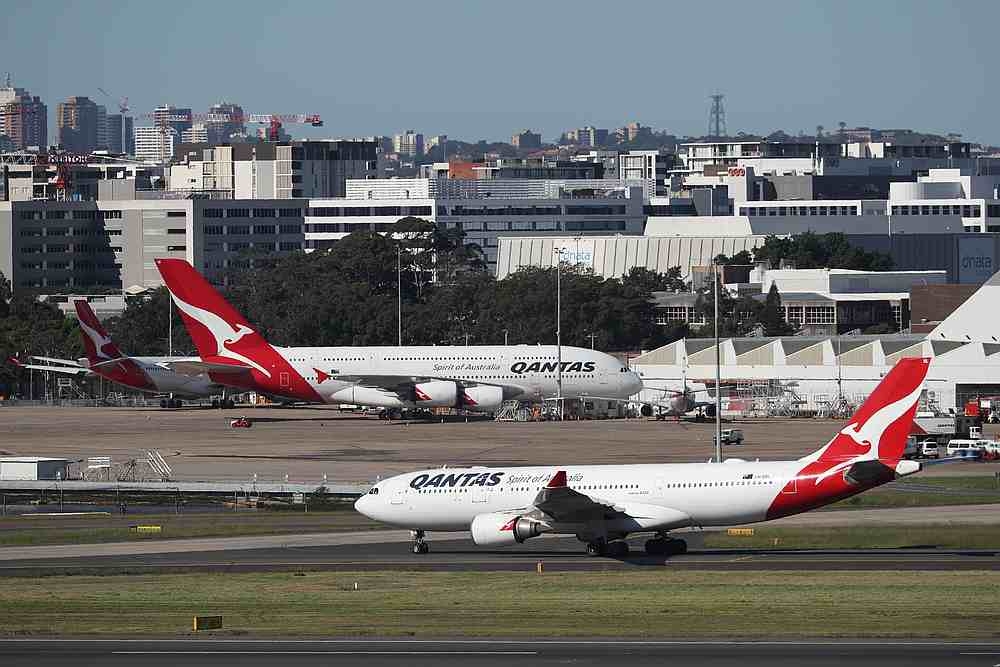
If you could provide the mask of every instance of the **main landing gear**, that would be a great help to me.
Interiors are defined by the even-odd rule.
[[[671,538],[664,534],[660,534],[656,538],[648,540],[645,544],[645,550],[648,555],[655,556],[671,556],[687,553],[687,545],[686,540]]]
[[[595,557],[598,556],[607,556],[613,558],[623,558],[628,556],[629,552],[629,544],[623,540],[606,541],[608,540],[601,538],[587,543],[586,549],[587,555]]]
[[[425,534],[423,530],[411,530],[411,536],[414,541],[412,548],[412,553],[420,555],[427,554],[429,551],[429,545],[424,541]]]
[[[170,399],[160,399],[160,408],[179,408],[184,405],[181,399],[168,398]]]

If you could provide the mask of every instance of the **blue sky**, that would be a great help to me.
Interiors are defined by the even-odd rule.
[[[474,2],[315,2],[141,1],[137,2],[5,0],[0,39],[0,71],[11,70],[15,84],[43,97],[53,114],[57,102],[71,95],[87,95],[115,106],[96,89],[101,86],[114,97],[128,96],[134,109],[145,112],[164,102],[203,110],[218,100],[237,101],[249,112],[315,112],[323,115],[327,126],[317,132],[291,127],[295,135],[338,136],[389,134],[409,128],[467,139],[506,139],[516,128],[531,127],[554,139],[562,129],[588,124],[612,128],[633,120],[681,135],[706,132],[710,93],[725,93],[729,132],[812,131],[819,123],[832,130],[838,123],[961,133],[970,139],[998,144],[995,29],[1000,23],[1000,3],[987,1],[939,2],[883,0],[820,2],[774,0],[687,2]]]

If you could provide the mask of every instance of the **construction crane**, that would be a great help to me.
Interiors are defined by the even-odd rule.
[[[169,114],[161,112],[138,114],[137,118],[156,121],[164,134],[169,123],[179,122],[184,123],[205,122],[247,124],[263,124],[268,125],[267,140],[272,142],[279,141],[283,124],[288,123],[306,124],[315,127],[322,127],[324,123],[319,114],[256,114],[252,113],[238,114],[203,113],[191,113]]]
[[[128,102],[128,97],[121,97],[117,104],[120,116],[121,143],[120,147],[122,155],[128,155],[128,148],[126,124],[126,116],[130,108]],[[102,88],[98,87],[98,90],[109,99],[113,97]]]

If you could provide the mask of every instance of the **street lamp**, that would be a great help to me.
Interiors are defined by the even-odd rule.
[[[503,330],[504,334],[504,347],[508,346],[508,339],[509,329],[505,329]]]
[[[402,300],[401,277],[401,248],[397,244],[397,345],[401,347],[402,345],[402,313],[401,304]]]
[[[713,282],[714,320],[715,353],[716,363],[715,408],[715,456],[717,464],[722,462],[721,423],[721,355],[719,333],[719,280],[717,263],[713,260],[712,264]]]
[[[557,292],[556,315],[557,353],[557,401],[559,409],[559,420],[562,421],[564,417],[563,390],[562,385],[561,344],[561,248],[553,248],[553,252],[556,258],[556,282]]]

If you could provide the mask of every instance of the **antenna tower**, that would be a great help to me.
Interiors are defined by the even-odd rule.
[[[710,108],[708,132],[710,136],[721,137],[727,135],[726,118],[723,103],[724,95],[718,93],[710,96],[712,103]]]

